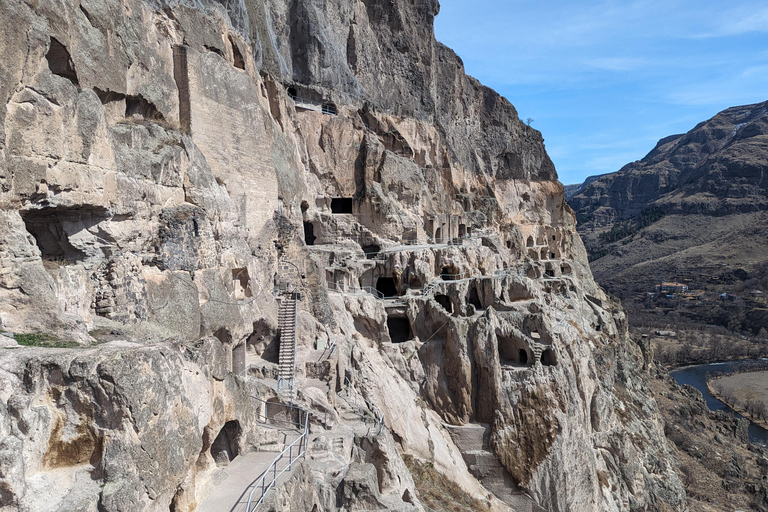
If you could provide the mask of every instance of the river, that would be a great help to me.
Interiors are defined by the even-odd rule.
[[[701,392],[709,409],[714,411],[719,410],[725,410],[738,417],[742,417],[721,401],[714,397],[709,391],[706,384],[706,377],[708,373],[723,372],[729,372],[734,370],[738,364],[743,362],[738,361],[734,362],[724,362],[688,367],[671,372],[670,375],[680,384],[687,384],[692,386]],[[768,445],[768,430],[754,423],[750,422],[749,431],[750,442]]]

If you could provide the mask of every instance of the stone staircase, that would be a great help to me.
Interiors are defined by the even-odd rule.
[[[281,297],[278,313],[278,327],[280,332],[279,361],[278,376],[283,380],[291,383],[294,377],[296,360],[296,341],[297,299],[295,295],[285,295]]]
[[[490,427],[485,424],[470,424],[462,426],[446,425],[445,426],[459,450],[472,475],[487,489],[517,512],[547,512],[541,507],[529,496],[514,483],[506,470],[489,448]]]

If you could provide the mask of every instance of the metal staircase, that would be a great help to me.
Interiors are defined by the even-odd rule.
[[[298,309],[298,293],[283,295],[280,299],[280,303],[278,313],[278,326],[280,333],[279,356],[278,387],[279,391],[288,390],[292,399],[296,359],[296,333]]]

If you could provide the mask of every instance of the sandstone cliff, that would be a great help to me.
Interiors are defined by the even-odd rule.
[[[686,501],[647,380],[648,351],[628,338],[624,311],[593,282],[574,219],[538,132],[520,122],[511,103],[465,74],[460,58],[433,38],[432,22],[439,9],[437,1],[199,1],[11,0],[0,3],[0,44],[6,63],[0,70],[0,315],[4,331],[38,334],[17,339],[76,348],[0,348],[0,507],[4,510],[194,510],[204,503],[236,456],[267,451],[282,441],[259,421],[259,400],[289,401],[277,390],[280,306],[275,297],[286,291],[298,296],[295,401],[312,412],[311,440],[306,459],[266,506],[274,510],[423,510],[416,485],[401,456],[429,462],[443,477],[495,510],[682,510]],[[363,428],[370,415],[383,418],[383,430]],[[483,468],[498,468],[493,479]]]

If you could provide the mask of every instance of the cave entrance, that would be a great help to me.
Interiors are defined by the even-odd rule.
[[[239,454],[238,441],[241,433],[241,429],[237,421],[229,421],[222,427],[211,446],[211,455],[218,467],[226,466]]]
[[[502,366],[508,365],[525,366],[531,361],[530,352],[526,342],[515,338],[501,335],[497,335],[498,347],[500,361]]]
[[[437,228],[435,232],[434,239],[435,243],[441,243],[442,239],[442,228]]]
[[[534,245],[534,240],[532,236],[530,236],[527,238],[526,245],[528,247],[533,247]]]
[[[548,258],[548,249],[544,248],[545,249],[541,249],[540,254],[540,259],[543,260],[549,259]]]
[[[398,317],[388,316],[387,321],[387,327],[392,343],[402,343],[412,339],[412,333],[409,321],[407,317]]]
[[[322,105],[321,110],[323,114],[335,116],[337,115],[337,108],[335,104],[331,103],[326,103]]]
[[[250,280],[247,268],[243,267],[244,268],[238,268],[232,269],[232,275],[235,298],[239,300],[252,297],[252,293],[249,284]]]
[[[444,281],[451,281],[458,280],[460,278],[458,269],[448,266],[442,268],[440,277]]]
[[[229,41],[232,49],[233,55],[233,66],[238,69],[245,70],[245,61],[242,54],[239,49],[237,44],[231,35],[229,35]]]
[[[381,293],[385,297],[394,297],[398,295],[398,290],[394,278],[390,277],[379,277],[376,284],[376,290]]]
[[[469,304],[473,305],[476,310],[480,310],[484,309],[480,300],[478,292],[475,286],[471,286],[467,300]]]
[[[79,83],[73,62],[69,53],[64,45],[54,38],[51,38],[50,44],[50,48],[46,56],[49,68],[52,73],[63,77],[71,81],[76,87]]]
[[[380,251],[381,250],[380,246],[375,244],[367,245],[361,247],[367,259],[375,259]]]
[[[333,214],[353,214],[353,198],[342,198],[331,198],[331,210]]]
[[[561,273],[564,274],[571,274],[572,272],[571,266],[569,264],[565,264],[565,263],[561,265]]]
[[[465,224],[459,224],[458,231],[459,237],[465,237],[467,234],[467,228]]]
[[[44,261],[58,261],[64,264],[71,263],[85,259],[86,253],[75,247],[70,241],[70,237],[90,228],[107,218],[106,211],[91,209],[56,207],[20,212],[27,230],[34,238]]]
[[[452,305],[451,301],[449,296],[439,294],[434,297],[437,303],[441,305],[446,312],[451,313],[453,312]]]
[[[543,350],[540,360],[543,366],[555,366],[557,363],[557,359],[554,351],[550,348]]]
[[[314,234],[314,225],[310,222],[303,222],[304,233],[304,237],[306,245],[310,246],[314,245],[314,243],[317,238]]]

